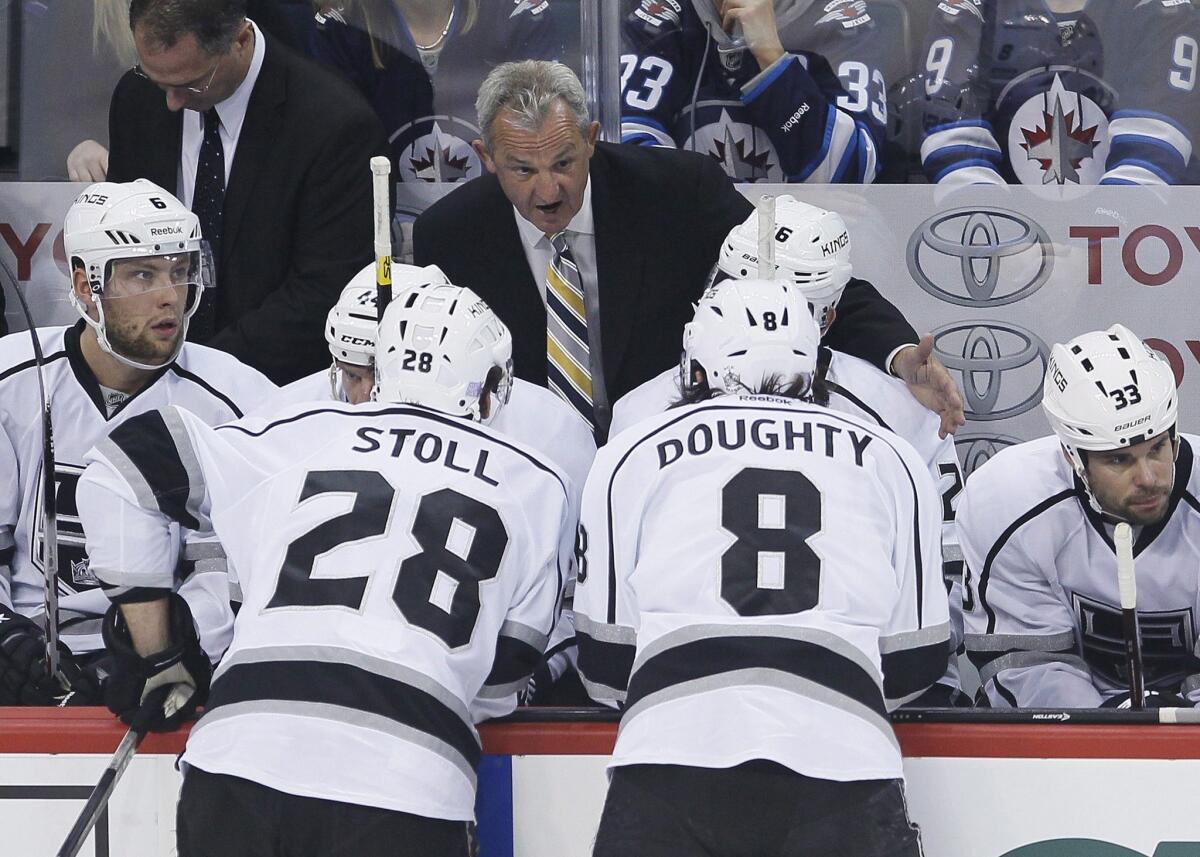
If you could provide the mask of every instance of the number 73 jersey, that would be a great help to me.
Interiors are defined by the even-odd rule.
[[[239,776],[289,793],[448,819],[472,819],[476,767],[481,753],[475,721],[507,713],[538,662],[557,614],[576,538],[565,476],[531,451],[482,426],[414,406],[329,404],[296,406],[268,420],[257,418],[210,429],[184,410],[169,408],[131,420],[96,447],[79,487],[80,512],[86,518],[94,566],[116,601],[169,585],[162,534],[171,520],[212,526],[237,572],[244,600],[234,627],[234,641],[216,670],[206,714],[192,731],[183,761],[210,772]]]
[[[809,776],[840,780],[900,777],[900,756],[886,710],[920,693],[944,673],[949,633],[947,599],[941,572],[941,503],[928,469],[910,445],[891,432],[852,416],[790,399],[762,396],[724,397],[671,410],[630,427],[600,450],[585,488],[574,604],[581,676],[593,699],[625,706],[613,765],[650,763],[729,767],[751,759],[770,759]]]

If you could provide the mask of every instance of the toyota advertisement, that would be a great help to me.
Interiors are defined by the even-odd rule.
[[[1200,373],[1200,335],[1194,293],[1200,282],[1200,189],[1193,188],[1092,187],[1088,188],[972,187],[950,192],[928,185],[894,185],[873,187],[746,185],[741,190],[753,200],[763,193],[788,193],[842,213],[850,229],[855,274],[874,283],[923,332],[934,333],[937,352],[963,389],[968,424],[955,438],[967,472],[1004,446],[1049,433],[1039,406],[1041,381],[1050,346],[1085,331],[1123,322],[1167,357],[1181,386]],[[66,263],[61,250],[61,218],[82,185],[0,183],[0,251],[10,330],[26,326],[11,292],[15,280],[28,296],[38,324],[67,323],[75,317],[66,299]],[[398,186],[398,234],[425,207],[454,186],[420,183]],[[1188,397],[1184,386],[1180,412],[1184,430],[1200,430],[1200,397]]]

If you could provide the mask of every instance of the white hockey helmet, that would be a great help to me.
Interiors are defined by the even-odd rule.
[[[413,403],[486,423],[491,422],[510,396],[512,375],[512,338],[508,329],[481,298],[469,289],[445,283],[425,283],[409,289],[389,303],[379,327],[376,356],[376,384],[372,398],[378,401]],[[486,418],[482,417],[481,401],[493,372],[498,372],[495,392]]]
[[[126,183],[99,182],[91,185],[78,196],[65,217],[63,235],[64,251],[73,272],[77,268],[84,269],[97,314],[95,319],[88,315],[88,309],[75,293],[73,282],[70,291],[70,302],[96,333],[101,348],[126,364],[143,369],[155,369],[160,367],[137,362],[113,349],[107,337],[103,301],[116,262],[139,258],[188,256],[186,280],[171,285],[188,287],[188,291],[178,347],[171,360],[177,356],[186,335],[188,321],[200,302],[202,290],[213,284],[212,258],[202,237],[198,218],[170,193],[145,178]]]
[[[775,199],[775,253],[776,277],[796,284],[811,307],[823,336],[833,321],[833,312],[852,274],[848,231],[840,214],[799,201],[788,194]],[[730,231],[722,245],[716,266],[710,278],[713,285],[728,279],[752,279],[760,276],[758,261],[758,215],[756,211],[747,220]]]
[[[1064,447],[1077,474],[1087,483],[1082,451],[1102,451],[1124,448],[1175,430],[1177,420],[1178,400],[1174,375],[1168,363],[1123,325],[1117,324],[1104,331],[1089,332],[1052,348],[1043,386],[1043,407],[1052,428]]]
[[[787,383],[797,376],[812,378],[815,372],[820,335],[815,321],[800,291],[784,280],[769,281],[753,279],[726,281],[707,290],[696,307],[693,320],[685,326],[681,364],[681,386],[685,391],[696,387],[695,369],[703,369],[709,388],[735,394],[759,392],[767,381],[774,379]]]
[[[376,336],[378,328],[377,309],[378,305],[375,266],[373,261],[356,274],[344,288],[337,302],[328,313],[324,334],[333,360],[360,366],[374,365]],[[398,298],[406,290],[422,284],[449,284],[444,274],[435,264],[423,267],[393,263],[391,270],[393,295]]]

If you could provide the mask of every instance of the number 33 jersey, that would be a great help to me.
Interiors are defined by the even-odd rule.
[[[292,407],[274,416],[207,428],[185,410],[167,409],[132,420],[96,448],[79,489],[83,516],[122,517],[122,527],[99,527],[92,558],[99,578],[118,587],[113,600],[140,596],[139,589],[166,587],[161,533],[169,520],[210,522],[238,573],[244,599],[230,648],[216,670],[206,713],[191,734],[183,760],[206,771],[239,776],[284,792],[447,819],[472,819],[476,769],[481,750],[474,722],[512,711],[517,693],[537,664],[556,616],[575,543],[565,476],[533,452],[480,425],[413,406],[328,404]]]
[[[671,410],[630,427],[600,451],[585,487],[575,597],[580,673],[596,700],[625,706],[612,765],[651,763],[727,768],[752,759],[770,759],[809,776],[839,780],[901,777],[901,757],[886,711],[931,685],[945,670],[949,629],[940,550],[941,503],[928,470],[913,448],[893,433],[853,417],[791,399],[762,396],[724,397]]]

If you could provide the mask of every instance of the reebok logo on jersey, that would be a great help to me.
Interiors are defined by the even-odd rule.
[[[548,0],[514,0],[515,9],[510,13],[510,19],[524,12],[529,12],[532,17],[540,14],[548,8],[549,4]]]
[[[781,131],[787,133],[798,124],[801,118],[811,109],[809,104],[805,101],[781,126]]]
[[[958,15],[962,12],[967,12],[975,16],[978,20],[983,21],[983,13],[974,0],[944,0],[938,3],[938,9],[952,17]]]

